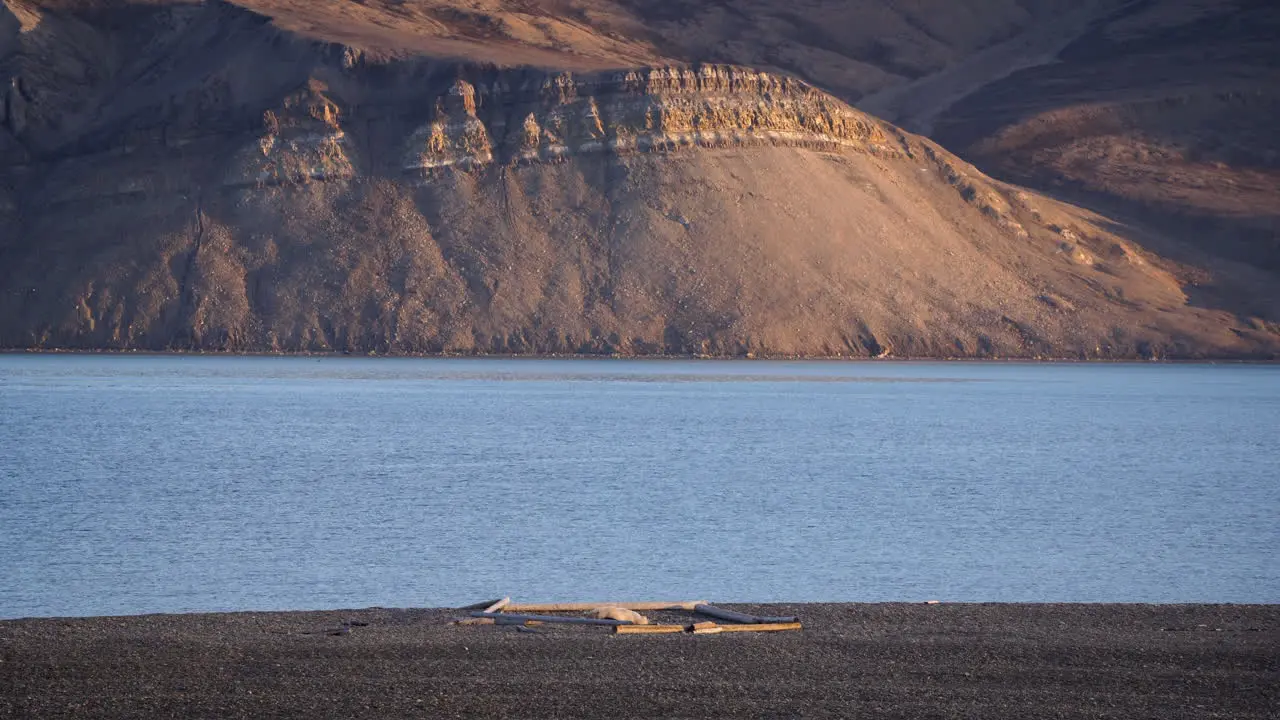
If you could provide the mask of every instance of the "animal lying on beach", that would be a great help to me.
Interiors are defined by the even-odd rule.
[[[599,607],[591,611],[592,617],[599,619],[610,619],[624,621],[629,621],[637,625],[648,625],[649,621],[646,617],[632,610],[618,607]]]

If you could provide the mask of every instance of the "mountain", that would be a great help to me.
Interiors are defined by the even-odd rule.
[[[4,0],[0,15],[0,224],[0,347],[443,353],[571,353],[940,357],[1274,357],[1280,353],[1280,303],[1266,244],[1250,236],[1274,191],[1236,198],[1248,222],[1211,215],[1231,240],[1199,244],[1153,200],[1095,170],[1056,160],[1079,139],[1105,136],[1079,119],[1083,100],[1041,75],[1109,61],[1084,50],[1111,41],[1113,67],[1146,45],[1115,36],[1129,23],[1149,32],[1136,4],[1033,2],[584,2],[249,0],[238,2]],[[1194,118],[1135,112],[1137,93],[1106,107],[1144,133],[1156,118],[1192,126]],[[959,146],[997,180],[926,139],[854,107],[851,102]],[[1222,173],[1255,173],[1246,162],[1224,158]],[[1045,118],[1067,118],[1070,136],[1048,132]],[[1255,147],[1274,140],[1257,122]],[[1131,85],[1157,87],[1136,68]]]
[[[1128,233],[1146,247],[1189,267],[1182,277],[1192,296],[1242,314],[1277,318],[1276,288],[1280,266],[1280,136],[1274,119],[1280,115],[1280,6],[1272,2],[1138,2],[1096,24],[1061,50],[1055,62],[1020,71],[961,100],[936,124],[934,136],[997,175],[1099,210],[1133,229]]]

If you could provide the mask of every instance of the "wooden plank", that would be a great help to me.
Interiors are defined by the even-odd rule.
[[[496,625],[510,625],[533,626],[539,626],[544,624],[544,621],[536,620],[527,620],[511,617],[504,614],[498,614],[494,616],[494,621]]]
[[[479,610],[487,608],[500,601],[498,598],[493,600],[488,600],[461,607],[455,609],[462,610]]]
[[[665,624],[661,625],[620,625],[615,627],[615,633],[620,634],[669,634],[686,632],[689,629],[683,625],[674,625]]]
[[[626,621],[580,617],[571,617],[506,613],[497,613],[489,614],[482,611],[471,612],[471,617],[482,618],[491,618],[500,623],[504,623],[508,620],[525,622],[534,621],[549,623],[602,625],[628,625],[633,623]]]
[[[732,625],[720,625],[721,631],[726,632],[770,632],[802,630],[802,624],[798,622],[792,623],[764,623]]]
[[[754,616],[705,604],[695,606],[695,612],[715,618],[732,622],[747,624],[769,624],[798,622],[798,618],[791,616],[770,617],[766,616]]]
[[[681,601],[667,602],[663,601],[641,602],[585,602],[563,603],[525,604],[510,604],[504,609],[510,612],[543,613],[550,612],[584,612],[593,610],[600,607],[617,607],[637,611],[681,610],[692,611],[699,605],[706,605],[706,601]]]
[[[712,634],[724,632],[768,632],[797,631],[803,629],[801,623],[740,624],[736,625],[719,625],[710,621],[705,621],[692,626],[672,625],[620,625],[615,628],[616,634],[672,634],[692,631],[695,634]]]
[[[508,596],[494,602],[485,608],[484,607],[484,612],[489,613],[497,613],[511,603],[511,598]]]

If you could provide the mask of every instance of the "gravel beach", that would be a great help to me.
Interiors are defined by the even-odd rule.
[[[1280,605],[805,604],[801,605],[725,605],[757,614],[801,616],[803,632],[632,636],[590,626],[544,626],[531,633],[511,627],[450,625],[459,611],[410,609],[173,615],[0,621],[0,718],[419,717],[818,717],[1129,718],[1273,718],[1280,714]]]

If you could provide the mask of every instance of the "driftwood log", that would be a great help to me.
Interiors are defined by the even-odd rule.
[[[571,617],[509,613],[486,613],[482,611],[476,611],[469,614],[474,618],[492,618],[496,624],[522,624],[528,622],[533,622],[573,624],[608,625],[612,626],[621,625],[632,625],[631,621],[578,617]]]
[[[615,632],[619,634],[667,634],[684,633],[689,629],[683,625],[620,625],[615,627]]]
[[[789,622],[787,623],[764,623],[729,625],[721,625],[720,627],[722,632],[766,632],[793,631],[803,630],[801,622]]]
[[[602,607],[616,607],[636,611],[649,611],[678,610],[693,611],[698,605],[706,605],[706,601],[684,601],[664,602],[660,601],[646,602],[602,602],[570,603],[518,604],[514,603],[506,606],[505,610],[512,612],[538,613],[555,612],[587,612]]]
[[[793,623],[798,622],[798,618],[793,616],[781,616],[777,617],[761,616],[756,616],[720,608],[706,604],[699,604],[693,609],[697,613],[732,622],[746,624],[770,624]]]
[[[471,617],[455,621],[454,625],[518,625],[535,626],[544,624],[540,621],[514,620],[502,615],[487,617]]]
[[[488,600],[456,608],[459,610],[464,610],[468,611],[473,610],[479,610],[487,608],[501,601],[501,599],[496,599],[492,600]]]
[[[615,628],[615,634],[670,634],[690,632],[697,634],[710,634],[724,632],[767,632],[798,631],[803,629],[801,622],[787,623],[767,623],[720,625],[710,621],[706,621],[692,625],[673,625],[669,624],[644,626],[636,625],[620,625]]]

